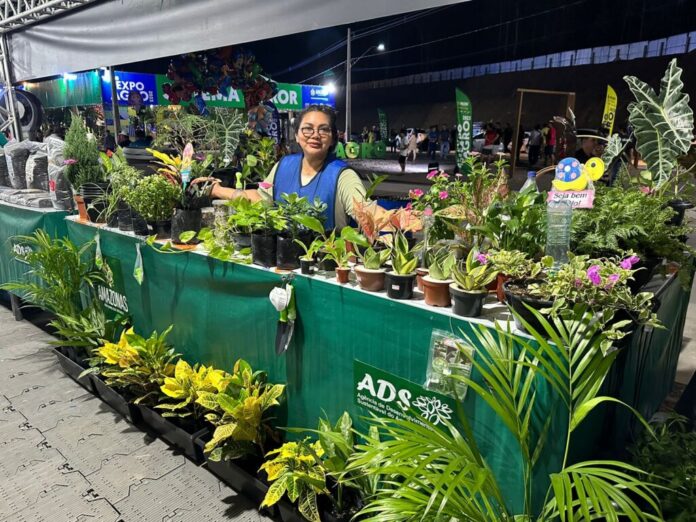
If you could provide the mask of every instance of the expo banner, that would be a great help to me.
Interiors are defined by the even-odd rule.
[[[330,90],[327,87],[315,85],[302,85],[302,96],[301,105],[303,108],[313,104],[318,104],[329,105],[335,108],[335,94]]]
[[[613,88],[608,84],[602,120],[602,127],[607,130],[609,136],[612,134],[613,127],[615,119],[615,115],[617,104],[617,96]]]
[[[130,106],[139,106],[146,105],[150,106],[158,104],[158,86],[155,75],[150,74],[115,71],[112,79],[106,74],[101,76],[101,83],[102,97],[104,104],[111,105],[112,101],[111,82],[115,82],[116,92],[119,105]]]
[[[466,158],[472,147],[472,108],[471,103],[467,95],[463,93],[460,89],[456,89],[457,130],[456,149],[456,164],[461,168]]]

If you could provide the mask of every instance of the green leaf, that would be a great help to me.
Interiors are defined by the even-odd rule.
[[[303,516],[310,522],[321,522],[318,509],[316,495],[314,491],[308,490],[301,500],[298,506],[298,509]]]
[[[274,505],[282,498],[285,493],[287,489],[288,482],[293,478],[289,476],[284,476],[279,479],[271,484],[262,502],[261,507],[269,507]]]
[[[187,243],[193,239],[196,235],[196,231],[184,231],[186,232],[182,232],[179,236],[179,238],[182,243]]]

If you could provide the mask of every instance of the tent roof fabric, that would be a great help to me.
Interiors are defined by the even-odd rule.
[[[248,0],[107,0],[10,34],[10,53],[15,81],[24,81],[116,64],[140,61],[281,36],[457,3],[464,0],[291,0],[270,1]]]

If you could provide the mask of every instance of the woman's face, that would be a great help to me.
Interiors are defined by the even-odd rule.
[[[300,124],[299,130],[296,134],[296,140],[302,149],[304,155],[310,158],[319,158],[324,159],[328,154],[330,148],[333,144],[333,137],[330,124],[330,119],[327,114],[317,111],[313,111],[306,114],[303,118]]]

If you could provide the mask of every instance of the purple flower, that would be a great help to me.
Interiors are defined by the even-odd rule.
[[[626,258],[620,262],[620,265],[622,269],[629,270],[637,263],[641,260],[638,256],[633,255],[631,256]]]
[[[597,286],[601,284],[601,277],[599,273],[600,267],[599,265],[593,265],[588,268],[587,273],[587,278],[591,281],[593,285]]]
[[[478,253],[476,257],[477,262],[482,265],[486,265],[488,261],[488,256],[484,253]]]
[[[447,191],[440,191],[439,194],[439,198],[442,200],[447,199],[449,195]]]
[[[605,289],[609,290],[613,288],[613,287],[619,279],[620,278],[619,274],[610,274],[607,279],[608,281],[606,287],[605,285]]]
[[[75,159],[66,159],[62,162],[66,165],[72,165],[77,163],[77,160]]]

